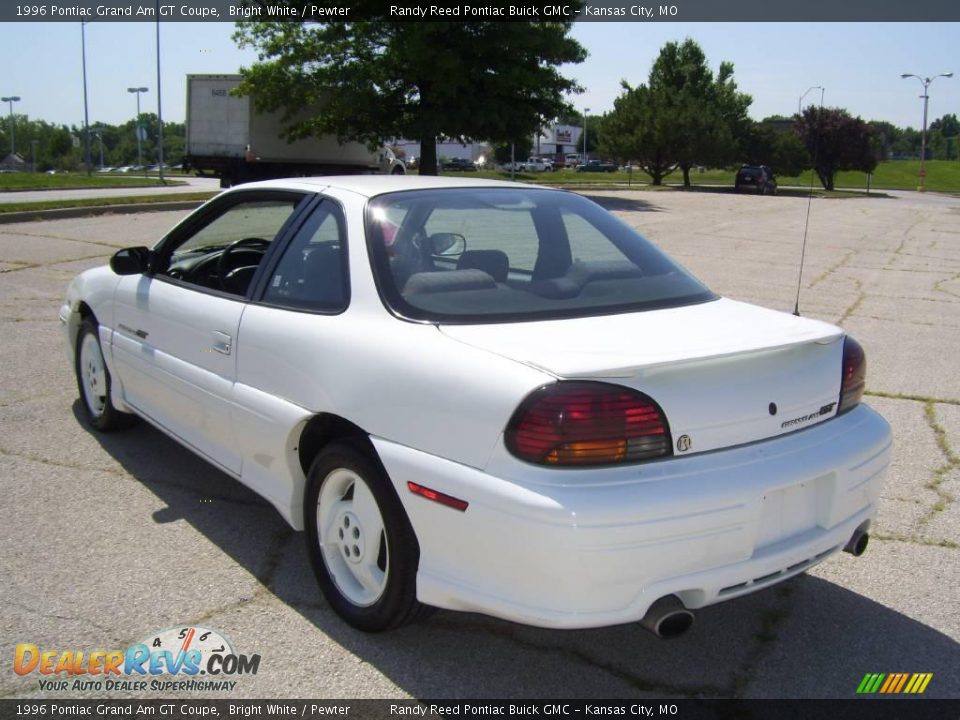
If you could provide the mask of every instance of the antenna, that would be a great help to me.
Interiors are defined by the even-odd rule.
[[[822,116],[824,89],[821,85],[821,98],[817,118],[818,124],[814,147],[813,166],[808,194],[808,200],[805,219],[801,252],[800,263],[798,275],[794,315],[800,317],[799,306],[803,268],[805,257],[805,250],[809,225],[809,221],[814,181],[818,157],[820,130],[820,123]]]

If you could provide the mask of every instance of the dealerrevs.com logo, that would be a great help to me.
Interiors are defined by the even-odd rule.
[[[183,626],[152,633],[142,641],[123,650],[60,650],[43,649],[31,643],[18,644],[15,649],[14,672],[21,676],[39,675],[39,689],[43,691],[128,691],[132,692],[233,691],[238,682],[236,676],[257,675],[261,658],[259,654],[247,655],[235,653],[230,642],[218,631],[196,626]]]

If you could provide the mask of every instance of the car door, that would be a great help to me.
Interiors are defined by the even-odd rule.
[[[111,348],[125,403],[229,472],[240,475],[242,462],[234,440],[230,410],[236,373],[236,342],[241,317],[258,270],[305,196],[286,192],[237,191],[226,195],[176,229],[154,249],[150,273],[123,277],[115,293],[115,322]]]

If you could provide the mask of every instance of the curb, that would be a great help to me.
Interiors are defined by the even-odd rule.
[[[27,222],[42,220],[65,219],[87,217],[111,214],[130,214],[146,212],[153,212],[183,210],[191,210],[203,204],[205,200],[178,201],[151,203],[138,203],[38,210],[33,210],[5,213],[0,213],[0,224]]]

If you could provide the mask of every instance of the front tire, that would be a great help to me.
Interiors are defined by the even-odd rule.
[[[112,379],[104,359],[96,321],[89,316],[83,320],[78,333],[75,352],[75,370],[81,402],[84,409],[87,423],[96,430],[106,432],[128,426],[133,421],[133,416],[115,409],[111,399]]]
[[[425,613],[425,607],[416,600],[416,577],[419,559],[419,547],[412,527],[387,475],[371,451],[362,451],[352,445],[336,443],[321,452],[310,469],[304,507],[308,553],[321,590],[334,611],[355,628],[369,632],[377,632],[395,628],[412,621]]]

